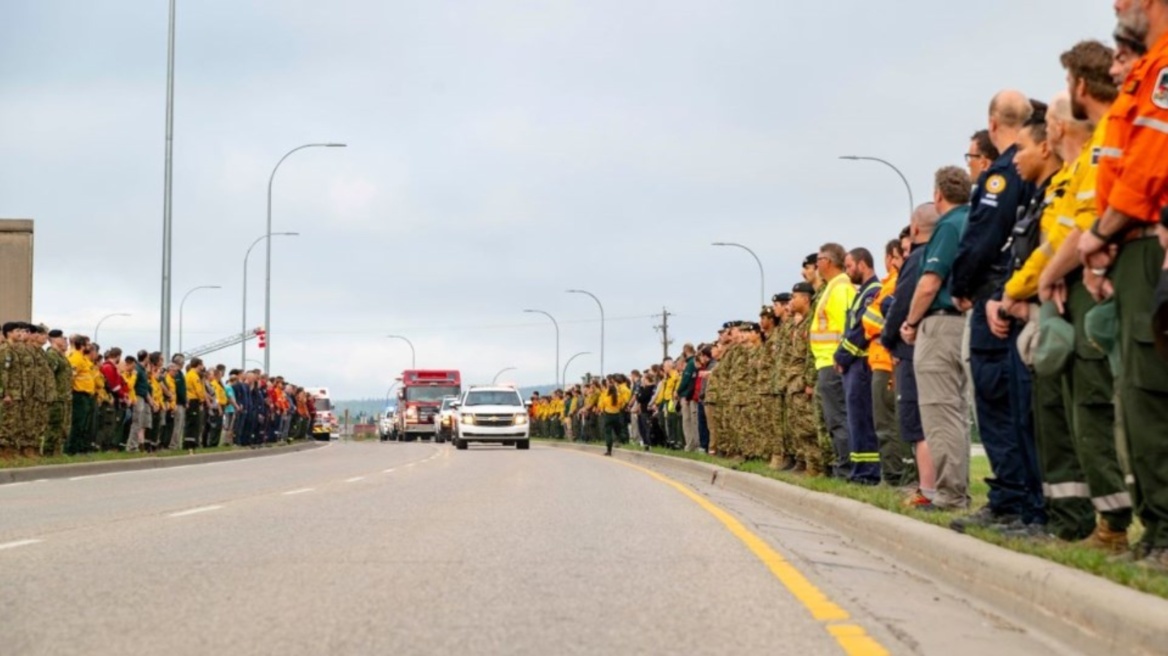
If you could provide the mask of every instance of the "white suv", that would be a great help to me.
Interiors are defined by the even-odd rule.
[[[527,409],[516,388],[491,386],[472,388],[464,393],[455,410],[456,430],[453,442],[458,450],[466,450],[470,442],[496,443],[508,446],[513,444],[520,449],[529,449],[530,437]]]

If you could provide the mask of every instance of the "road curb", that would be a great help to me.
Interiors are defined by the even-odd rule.
[[[736,471],[704,462],[623,449],[615,450],[617,458],[696,476],[716,486],[748,496],[778,510],[797,513],[809,517],[863,545],[879,550],[893,559],[985,601],[1007,614],[1089,653],[1162,654],[1168,632],[1168,600],[1128,588],[1102,578],[1034,556],[1023,554],[854,500],[818,492],[759,475]],[[542,442],[548,446],[598,453],[601,448],[567,443]]]
[[[292,445],[257,449],[246,449],[226,452],[198,454],[183,456],[153,457],[119,460],[0,469],[0,484],[23,482],[46,479],[67,478],[121,472],[166,468],[196,464],[228,461],[286,454],[317,448],[328,444],[324,442],[307,442]]]

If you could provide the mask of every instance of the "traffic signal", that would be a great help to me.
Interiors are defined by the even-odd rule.
[[[259,328],[256,330],[257,340],[257,344],[258,348],[262,349],[266,347],[266,332],[264,328]]]

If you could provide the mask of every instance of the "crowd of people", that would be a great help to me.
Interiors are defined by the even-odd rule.
[[[140,351],[132,356],[115,347],[103,351],[85,335],[66,336],[63,331],[21,322],[4,323],[0,345],[0,458],[9,459],[109,451],[204,449],[227,445],[256,447],[310,437],[316,415],[315,396],[279,377],[270,377],[259,370],[227,369],[222,363],[210,369],[200,358],[177,354],[167,363],[161,352]]]
[[[1060,56],[1067,88],[1047,104],[1008,89],[992,96],[986,126],[974,133],[965,156],[968,170],[945,165],[935,172],[933,201],[915,208],[908,225],[882,248],[884,277],[878,277],[874,253],[829,242],[804,260],[802,280],[761,310],[758,321],[728,321],[711,343],[685,347],[680,356],[627,375],[612,375],[532,400],[532,422],[537,435],[582,440],[626,441],[770,461],[772,466],[869,485],[886,484],[904,488],[906,505],[925,511],[960,511],[950,526],[960,532],[977,527],[1024,539],[1077,542],[1156,570],[1168,571],[1168,201],[1168,0],[1119,0],[1115,48],[1096,41],[1078,42]],[[992,468],[986,506],[970,509],[971,436],[976,430]],[[1129,543],[1129,529],[1137,516],[1144,530],[1135,544]]]

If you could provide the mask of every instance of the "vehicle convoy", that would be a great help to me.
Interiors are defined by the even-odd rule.
[[[314,439],[331,440],[338,436],[338,421],[334,413],[328,389],[323,387],[306,387],[305,389],[313,396],[315,405],[315,413],[312,426],[312,435]]]
[[[471,442],[501,444],[505,446],[513,445],[520,449],[528,449],[530,445],[530,428],[526,406],[518,391],[512,387],[486,386],[472,388],[465,392],[458,402],[455,413],[456,429],[453,442],[457,450],[466,450]]]
[[[451,396],[458,397],[462,392],[460,374],[457,370],[404,370],[400,378],[401,388],[398,392],[397,411],[395,428],[396,440],[409,441],[420,438],[436,439],[438,426],[437,419],[443,398]]]
[[[437,427],[435,441],[439,443],[443,443],[453,439],[455,407],[458,402],[458,397],[453,396],[443,398],[439,411],[437,422]]]

